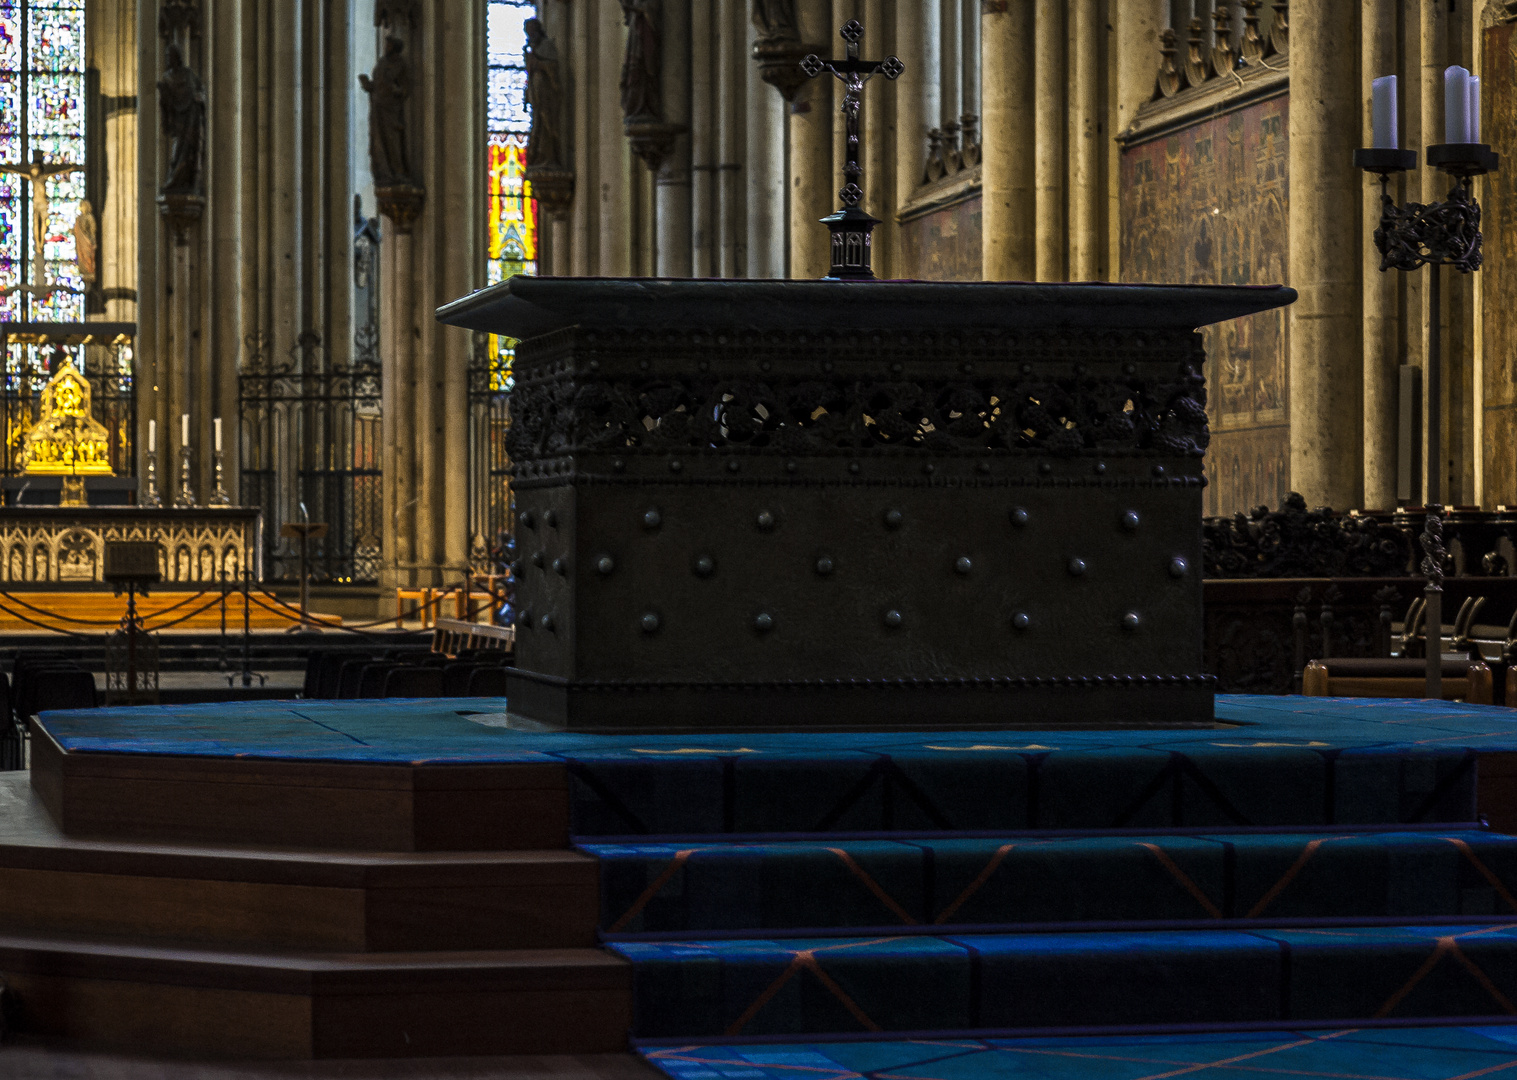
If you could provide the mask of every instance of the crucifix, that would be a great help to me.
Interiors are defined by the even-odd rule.
[[[53,292],[66,291],[66,286],[48,283],[44,255],[49,205],[49,198],[46,191],[46,181],[50,176],[84,171],[82,166],[67,164],[44,164],[42,150],[34,150],[30,164],[0,165],[0,174],[13,174],[28,178],[31,182],[32,240],[33,253],[30,285],[20,284],[0,290],[0,296],[7,296],[14,292],[25,292],[40,300],[46,300]]]
[[[839,31],[847,46],[847,58],[840,61],[825,61],[814,54],[807,55],[800,64],[804,73],[811,78],[828,71],[844,83],[845,89],[842,108],[846,123],[846,160],[843,171],[845,183],[838,193],[844,207],[821,220],[831,232],[831,268],[826,280],[874,280],[871,264],[871,232],[879,221],[857,206],[863,195],[861,185],[859,118],[863,86],[874,74],[882,74],[890,80],[896,80],[904,71],[904,64],[893,54],[882,61],[859,60],[859,42],[863,35],[863,26],[856,20],[849,20]]]

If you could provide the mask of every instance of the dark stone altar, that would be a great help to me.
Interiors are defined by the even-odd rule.
[[[1200,326],[1289,304],[1296,294],[1284,287],[676,281],[514,278],[439,309],[441,322],[518,338],[509,437],[516,503],[518,641],[509,692],[511,714],[555,727],[591,730],[1141,726],[1210,723],[1215,682],[1202,668],[1202,456],[1208,440]]]

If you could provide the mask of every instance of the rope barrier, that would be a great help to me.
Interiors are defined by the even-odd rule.
[[[179,624],[197,615],[214,607],[222,601],[218,595],[201,607],[169,622],[148,626],[146,619],[159,616],[162,612],[156,612],[149,616],[142,616],[142,630],[146,632],[157,632]]]
[[[0,604],[0,611],[23,622],[40,628],[49,632],[63,634],[76,638],[89,639],[94,638],[98,635],[71,630],[66,628],[46,625]],[[109,625],[119,626],[119,623]]]
[[[0,591],[0,596],[37,614],[62,621],[89,626],[120,626],[120,619],[110,620],[100,620],[82,619],[51,612],[28,603],[18,595]],[[156,612],[143,618],[155,617],[168,613],[194,600],[209,594],[209,590],[203,590]]]

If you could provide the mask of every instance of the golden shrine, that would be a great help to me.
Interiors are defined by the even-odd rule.
[[[37,475],[112,475],[107,428],[92,416],[90,383],[74,365],[72,359],[66,359],[42,390],[39,420],[25,432],[18,459],[23,473]]]

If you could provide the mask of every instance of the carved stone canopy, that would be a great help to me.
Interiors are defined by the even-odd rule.
[[[409,234],[425,203],[425,189],[417,185],[400,184],[375,187],[375,193],[381,214],[388,218],[400,233]]]
[[[624,122],[624,130],[631,143],[632,151],[646,163],[651,172],[657,173],[670,152],[678,135],[687,130],[686,126],[641,118],[627,118]]]
[[[556,220],[565,220],[571,209],[575,187],[575,177],[572,171],[560,168],[529,165],[525,171],[525,178],[531,188],[531,194],[538,202],[542,210]]]
[[[164,193],[157,196],[156,201],[160,214],[170,227],[176,246],[186,246],[189,242],[190,230],[201,220],[206,203],[205,195],[193,193]]]
[[[794,37],[755,41],[752,53],[753,58],[760,66],[760,76],[763,81],[776,88],[787,102],[793,100],[798,89],[808,78],[798,65],[808,54],[823,51],[826,47],[805,45]]]

